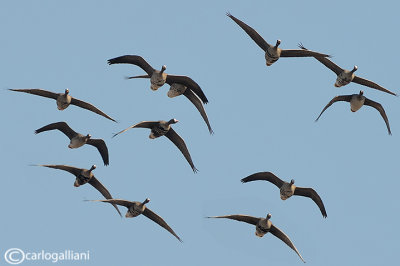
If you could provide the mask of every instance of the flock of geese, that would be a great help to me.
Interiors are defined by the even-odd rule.
[[[137,76],[128,77],[128,79],[146,78],[150,80],[150,89],[156,91],[166,83],[171,86],[167,94],[170,98],[182,95],[186,96],[199,112],[207,126],[211,135],[213,132],[204,107],[208,100],[200,86],[188,76],[172,75],[165,73],[166,65],[162,66],[160,70],[154,69],[143,57],[136,55],[125,55],[108,60],[108,65],[119,64],[132,64],[141,68],[148,74]],[[270,66],[281,57],[313,57],[335,73],[337,77],[334,86],[341,87],[353,82],[394,95],[395,93],[373,82],[355,75],[357,65],[351,70],[345,70],[338,66],[329,59],[329,55],[308,50],[302,44],[298,45],[300,49],[286,50],[279,48],[281,41],[277,40],[275,45],[269,44],[251,27],[227,12],[227,16],[243,29],[265,53],[266,66]],[[93,174],[96,165],[92,165],[90,169],[86,169],[63,165],[38,165],[45,167],[66,171],[72,174],[76,177],[74,184],[75,188],[88,183],[104,196],[105,200],[93,200],[111,204],[116,210],[120,216],[122,216],[118,206],[123,206],[127,208],[126,217],[135,217],[142,214],[167,230],[180,241],[182,240],[161,217],[149,209],[146,205],[151,200],[147,198],[142,202],[114,199],[109,191]],[[247,176],[240,181],[244,183],[261,180],[270,182],[280,189],[280,196],[283,201],[294,195],[307,197],[313,200],[318,207],[323,217],[327,218],[327,213],[321,198],[314,189],[295,186],[293,178],[290,182],[284,181],[271,172],[260,172]],[[193,171],[197,172],[184,139],[171,127],[179,121],[172,119],[166,121],[143,121],[135,124],[115,134],[114,137],[133,128],[146,128],[151,130],[149,138],[153,139],[163,136],[167,137],[181,152]],[[109,155],[107,146],[104,140],[92,138],[90,134],[85,135],[75,131],[65,122],[56,122],[44,126],[36,130],[36,134],[53,130],[58,130],[65,134],[70,140],[68,148],[78,148],[86,144],[96,147],[100,154],[105,166],[109,165]],[[270,222],[271,214],[269,213],[264,217],[259,218],[240,214],[206,217],[210,218],[225,218],[244,222],[255,226],[255,235],[261,237],[269,232],[280,239],[296,252],[300,259],[305,262],[298,250],[287,235],[277,227]],[[93,112],[115,122],[115,120],[93,105],[87,102],[71,97],[67,88],[63,93],[56,93],[40,89],[9,89],[12,91],[28,93],[56,100],[58,110],[64,110],[71,104]],[[317,121],[325,110],[337,101],[346,101],[350,103],[352,113],[356,112],[364,105],[371,106],[379,111],[386,124],[388,133],[391,134],[388,118],[383,108],[380,104],[365,97],[363,91],[357,94],[335,96],[324,108],[316,120]]]

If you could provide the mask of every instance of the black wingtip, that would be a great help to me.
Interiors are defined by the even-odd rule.
[[[242,183],[246,183],[246,180],[244,178],[240,180]]]
[[[210,135],[214,135],[214,132],[210,127],[209,130]]]
[[[199,171],[196,167],[192,167],[192,169],[194,173],[198,173]]]
[[[230,12],[228,11],[227,10],[226,14],[229,18],[230,17],[232,16]]]

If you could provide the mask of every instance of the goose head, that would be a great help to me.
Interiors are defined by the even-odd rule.
[[[290,185],[292,185],[296,182],[294,181],[296,180],[292,179],[291,178]]]
[[[276,42],[275,48],[279,48],[277,47],[281,44],[281,40],[278,39]]]
[[[160,73],[163,73],[166,69],[166,65],[163,65],[161,69]]]
[[[142,203],[142,205],[144,205],[148,203],[149,201],[150,203],[150,199],[148,198],[146,198]]]
[[[90,169],[89,168],[89,172],[94,171],[92,170],[96,169],[96,165],[92,165]]]
[[[355,65],[351,71],[351,73],[353,73],[359,68]]]
[[[177,119],[172,119],[168,121],[168,124],[175,124],[179,122]]]
[[[359,95],[360,96],[362,96],[364,92],[362,91],[364,90],[360,90]]]
[[[269,220],[272,216],[269,212],[266,217],[266,220]]]
[[[65,89],[65,95],[68,95],[69,93],[69,89],[67,89],[69,88]]]
[[[88,133],[85,138],[86,141],[90,139],[91,137],[90,133],[89,135]]]

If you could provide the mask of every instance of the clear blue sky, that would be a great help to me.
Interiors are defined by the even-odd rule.
[[[255,236],[253,226],[230,220],[211,220],[203,217],[230,214],[245,214],[265,217],[269,211],[272,215],[272,222],[290,237],[309,265],[395,265],[398,261],[398,244],[400,219],[397,190],[400,185],[399,173],[400,105],[399,98],[355,84],[334,88],[335,74],[314,59],[282,58],[270,67],[265,67],[264,52],[224,13],[228,11],[254,28],[270,43],[282,39],[281,48],[294,49],[300,41],[309,49],[331,54],[334,62],[347,70],[358,64],[357,75],[370,79],[400,94],[398,78],[399,4],[395,1],[324,1],[241,1],[51,1],[6,1],[0,3],[1,58],[0,63],[0,107],[2,126],[0,145],[2,167],[0,197],[2,214],[0,221],[0,265],[4,264],[3,253],[10,248],[59,252],[68,249],[79,251],[90,250],[90,261],[73,265],[302,265],[297,255],[270,233],[260,239]],[[188,75],[199,83],[210,102],[205,107],[215,135],[211,136],[195,107],[183,96],[171,99],[166,96],[168,85],[151,92],[149,80],[125,80],[124,76],[144,74],[140,68],[128,65],[107,65],[107,59],[127,54],[141,55],[158,70],[165,63],[169,74]],[[83,201],[103,197],[89,185],[73,188],[74,177],[66,172],[33,166],[29,164],[65,164],[83,168],[96,164],[95,176],[107,187],[115,198],[140,201],[148,197],[152,200],[147,206],[166,220],[184,242],[180,243],[165,230],[143,216],[131,219],[121,219],[110,205]],[[281,201],[278,188],[267,182],[240,183],[241,178],[259,171],[271,171],[285,180],[295,179],[297,185],[314,188],[321,195],[329,217],[324,219],[311,199],[296,197]],[[149,140],[149,130],[133,129],[115,138],[112,134],[142,120],[167,120],[172,117],[181,121],[173,127],[185,140],[199,173],[194,174],[177,148],[165,138]],[[73,150],[67,149],[68,140],[61,132],[47,132],[35,135],[34,130],[56,121],[66,121],[76,131],[106,140],[110,154],[110,165],[104,168],[97,150],[89,146]],[[72,96],[92,103],[120,122],[115,123],[88,111],[72,106],[62,112],[57,110],[55,101],[31,95],[11,92],[6,88],[40,88],[56,92],[69,88]],[[350,112],[349,103],[336,103],[326,111],[318,122],[313,122],[324,106],[336,95],[358,93],[362,88],[365,96],[382,104],[388,116],[393,136],[388,135],[384,122],[377,111],[367,106],[355,113]]]

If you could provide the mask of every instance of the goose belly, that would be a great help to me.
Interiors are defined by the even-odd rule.
[[[284,184],[280,189],[280,198],[283,200],[285,200],[289,198],[293,195],[294,191],[292,189],[290,185],[286,184]]]
[[[151,84],[150,88],[154,91],[156,90],[165,84],[166,80],[166,75],[158,73],[153,73],[150,80]]]
[[[131,218],[136,217],[141,214],[141,212],[134,210],[131,210],[127,211],[127,212],[125,216],[127,218]]]
[[[362,99],[360,99],[357,97],[353,97],[350,102],[351,110],[352,112],[356,112],[357,111],[364,105],[365,100],[364,96]]]
[[[169,128],[167,129],[161,126],[157,127],[156,127],[151,130],[151,135],[150,133],[149,138],[153,139],[156,138],[157,138],[164,135],[168,132]]]
[[[167,94],[168,97],[172,98],[180,95],[184,93],[185,92],[187,87],[181,84],[173,83],[170,87],[170,89]]]
[[[58,110],[63,110],[65,109],[70,105],[71,101],[71,97],[69,96],[66,97],[65,95],[60,95],[57,99],[56,101]]]
[[[280,56],[279,55],[276,51],[270,49],[266,49],[268,50],[265,52],[266,65],[269,66],[270,66],[278,60]]]
[[[343,72],[338,75],[336,81],[334,85],[335,87],[339,87],[344,86],[348,84],[353,80],[354,76],[355,75],[351,73],[347,73]]]
[[[90,177],[87,177],[81,174],[76,178],[74,185],[76,187],[78,187],[87,183],[90,179]]]
[[[255,235],[258,237],[262,237],[267,233],[269,232],[269,229],[259,225],[258,226],[257,224],[256,229]]]
[[[83,139],[77,138],[72,138],[69,145],[67,146],[72,149],[81,147],[82,146],[85,144],[85,141],[81,140]]]

